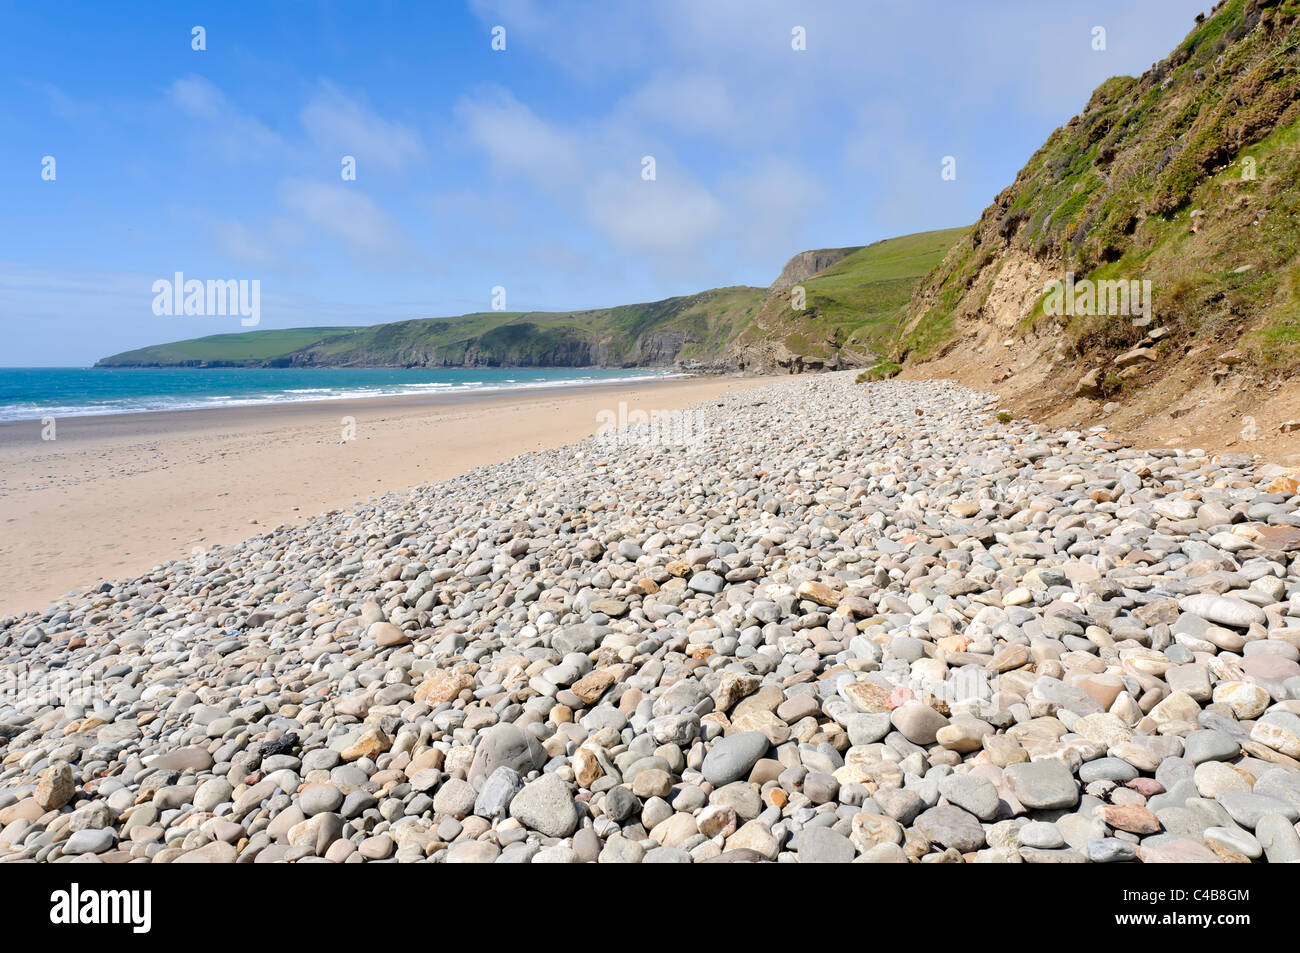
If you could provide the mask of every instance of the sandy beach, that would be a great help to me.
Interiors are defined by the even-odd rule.
[[[40,421],[5,422],[0,432],[0,615],[34,609],[69,591],[140,574],[166,560],[192,556],[197,549],[234,542],[252,534],[384,493],[442,479],[525,452],[560,445],[596,432],[600,411],[673,410],[723,394],[771,382],[771,378],[704,377],[663,381],[541,389],[505,394],[345,400],[77,418],[58,420],[56,440],[42,440]],[[355,439],[344,440],[344,417],[355,419]]]

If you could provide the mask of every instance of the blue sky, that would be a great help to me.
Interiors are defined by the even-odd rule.
[[[1141,73],[1183,39],[1207,0],[943,2],[672,0],[638,3],[603,0],[440,0],[428,3],[0,3],[0,320],[6,328],[0,366],[77,366],[130,347],[240,329],[238,317],[154,316],[152,283],[181,270],[187,278],[260,280],[261,328],[366,323],[489,310],[493,286],[505,287],[509,311],[587,308],[658,299],[720,285],[768,285],[790,255],[807,248],[841,246],[974,221],[1052,130],[1081,110],[1094,86],[1111,75]],[[356,181],[340,177],[345,154],[356,157]],[[956,181],[941,179],[943,157],[956,157]],[[195,25],[206,30],[206,50],[191,49]],[[807,49],[792,50],[793,28],[803,26]],[[505,29],[505,51],[490,48],[495,26]],[[41,178],[43,157],[55,158],[55,180]],[[1092,49],[1096,26],[1105,27],[1105,51]],[[645,155],[655,159],[655,180],[641,176]]]

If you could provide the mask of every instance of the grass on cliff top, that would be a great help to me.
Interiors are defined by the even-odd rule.
[[[319,342],[349,337],[368,329],[351,327],[321,327],[255,331],[214,335],[151,346],[121,353],[105,359],[104,363],[129,364],[176,364],[192,362],[239,361],[264,361],[313,345]]]
[[[423,318],[359,328],[312,328],[219,335],[144,348],[104,359],[104,365],[198,363],[251,365],[297,363],[363,364],[420,362],[434,354],[437,363],[456,365],[466,361],[542,366],[584,349],[598,349],[612,363],[644,358],[633,351],[647,334],[664,334],[684,340],[679,357],[706,361],[721,356],[729,343],[744,334],[756,339],[774,334],[798,354],[826,359],[839,344],[873,351],[888,339],[915,286],[966,230],[951,229],[888,239],[860,249],[805,282],[806,310],[793,312],[788,296],[749,286],[726,287],[655,302],[571,312],[482,312],[446,318]]]
[[[655,302],[573,312],[481,312],[446,318],[423,318],[364,327],[269,330],[211,336],[138,349],[103,359],[102,365],[205,363],[252,366],[302,361],[309,354],[315,363],[401,365],[433,353],[438,361],[456,365],[469,357],[497,363],[535,365],[559,359],[581,348],[599,348],[616,360],[630,357],[638,339],[649,332],[680,333],[686,341],[682,357],[712,357],[753,318],[766,296],[765,289],[735,286]]]
[[[875,354],[884,348],[892,335],[918,282],[938,264],[953,245],[970,229],[956,228],[919,233],[885,240],[860,248],[830,267],[800,283],[805,291],[805,310],[795,311],[789,296],[772,298],[753,334],[773,334],[781,338],[789,350],[808,357],[831,359],[836,349],[843,346]]]

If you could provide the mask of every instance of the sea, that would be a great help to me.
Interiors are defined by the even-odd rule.
[[[454,395],[654,380],[677,375],[672,372],[635,369],[555,368],[411,369],[301,368],[0,368],[0,421],[179,410],[410,395]]]

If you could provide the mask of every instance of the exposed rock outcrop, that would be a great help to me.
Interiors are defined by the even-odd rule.
[[[779,291],[805,280],[837,263],[863,246],[855,246],[843,248],[812,250],[801,252],[787,261],[777,279],[770,287],[770,291]]]

